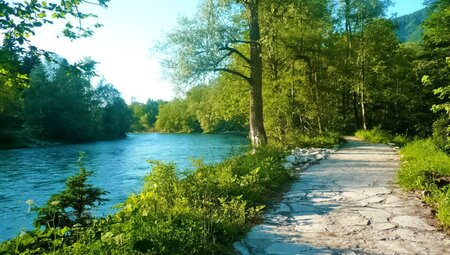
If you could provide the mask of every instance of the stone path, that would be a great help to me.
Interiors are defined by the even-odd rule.
[[[344,147],[319,164],[312,166],[300,174],[300,178],[284,196],[281,202],[272,211],[267,213],[263,223],[254,227],[242,241],[235,244],[237,254],[260,254],[264,255],[275,254],[334,254],[434,254],[439,255],[450,254],[450,238],[443,233],[435,229],[430,210],[411,194],[401,191],[395,183],[395,172],[400,164],[395,150],[383,145],[368,144],[350,137]]]

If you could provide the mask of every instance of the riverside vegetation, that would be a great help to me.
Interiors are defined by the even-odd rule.
[[[119,211],[115,214],[103,219],[92,220],[86,210],[80,213],[70,201],[78,200],[77,195],[89,195],[90,201],[85,200],[78,204],[78,208],[87,208],[101,201],[102,192],[98,190],[86,189],[84,180],[85,173],[82,167],[79,175],[70,178],[66,185],[66,190],[50,199],[48,204],[38,210],[39,214],[36,223],[46,228],[23,233],[14,239],[1,243],[0,254],[155,254],[225,254],[230,251],[231,244],[239,238],[250,226],[258,221],[267,201],[291,181],[290,173],[282,166],[284,154],[277,150],[266,148],[258,151],[254,154],[248,154],[228,159],[221,163],[208,165],[197,160],[195,170],[181,178],[174,164],[150,161],[153,166],[151,173],[145,178],[144,187],[141,193],[131,195],[123,204],[118,205]],[[70,193],[69,189],[78,189],[81,193]],[[62,194],[71,194],[75,196],[64,199]],[[70,212],[77,217],[68,217]],[[74,179],[81,182],[73,183]],[[53,229],[55,222],[58,227]]]
[[[320,147],[335,143],[338,133],[352,133],[361,128],[360,135],[378,142],[393,141],[404,145],[410,137],[433,139],[408,143],[402,151],[404,157],[399,182],[407,189],[422,190],[426,201],[435,206],[438,218],[448,229],[449,215],[448,154],[450,146],[450,30],[450,2],[446,0],[428,0],[427,17],[423,24],[422,39],[415,42],[400,42],[396,34],[396,24],[385,15],[390,0],[351,1],[323,0],[307,1],[290,0],[276,1],[254,0],[203,0],[195,19],[182,18],[175,30],[167,35],[157,50],[163,54],[163,65],[167,73],[179,87],[182,96],[169,102],[149,101],[145,104],[134,102],[127,107],[112,86],[94,89],[89,82],[95,72],[93,60],[70,64],[30,45],[28,38],[34,29],[70,15],[84,19],[94,15],[79,13],[77,6],[90,2],[70,0],[61,5],[33,1],[22,4],[1,0],[0,29],[7,34],[0,51],[0,119],[0,139],[2,143],[14,141],[18,131],[54,141],[66,141],[76,133],[76,142],[122,136],[130,125],[134,131],[189,132],[248,132],[254,152],[213,165],[197,164],[195,171],[181,178],[172,164],[152,161],[153,170],[146,179],[143,192],[129,197],[119,208],[119,212],[104,219],[91,219],[78,224],[75,217],[64,226],[37,229],[1,244],[2,253],[103,254],[212,254],[228,253],[231,244],[253,223],[257,221],[264,204],[289,181],[289,172],[283,168],[283,152],[265,146],[270,145],[282,149],[308,144]],[[92,35],[92,29],[75,31],[69,22],[63,34],[72,38]],[[38,56],[45,56],[58,61],[45,61]],[[98,4],[106,7],[108,0],[99,0]],[[60,206],[54,200],[46,206]],[[62,213],[76,211],[58,208]]]

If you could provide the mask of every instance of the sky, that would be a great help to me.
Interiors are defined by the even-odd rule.
[[[155,46],[158,41],[163,41],[165,35],[176,27],[177,19],[182,16],[193,17],[201,0],[111,0],[107,9],[86,5],[83,11],[98,15],[96,22],[103,24],[103,28],[97,29],[92,37],[72,41],[61,36],[59,25],[45,26],[37,30],[32,42],[39,48],[54,52],[67,59],[72,63],[89,56],[98,63],[97,68],[99,76],[112,84],[121,92],[124,99],[129,103],[132,97],[139,102],[146,102],[149,98],[154,100],[158,99],[171,100],[174,96],[174,87],[169,80],[165,79],[158,61],[151,49]],[[394,4],[387,12],[391,15],[396,12],[398,16],[411,13],[422,8],[422,0],[393,0]]]

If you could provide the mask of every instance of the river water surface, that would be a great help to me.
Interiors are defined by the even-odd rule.
[[[66,178],[78,172],[77,159],[80,151],[85,152],[85,167],[89,170],[94,170],[96,175],[91,178],[91,183],[108,191],[110,193],[105,197],[110,200],[104,205],[100,206],[94,214],[100,216],[113,212],[112,206],[124,201],[130,193],[141,191],[143,176],[149,173],[150,167],[146,160],[151,159],[176,162],[180,172],[191,167],[190,158],[203,158],[205,162],[218,162],[231,155],[242,151],[249,143],[244,137],[228,135],[178,134],[129,134],[127,139],[86,144],[68,145],[0,151],[0,241],[11,238],[24,229],[32,230],[32,221],[35,216],[35,212],[28,212],[27,200],[31,199],[36,205],[41,206],[49,199],[50,195],[59,192],[63,189]]]

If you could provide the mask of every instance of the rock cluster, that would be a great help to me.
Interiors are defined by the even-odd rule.
[[[337,148],[330,149],[324,148],[297,148],[293,149],[290,155],[286,157],[286,162],[283,166],[287,169],[299,168],[307,166],[317,163],[319,160],[328,158],[330,154],[335,152]]]

